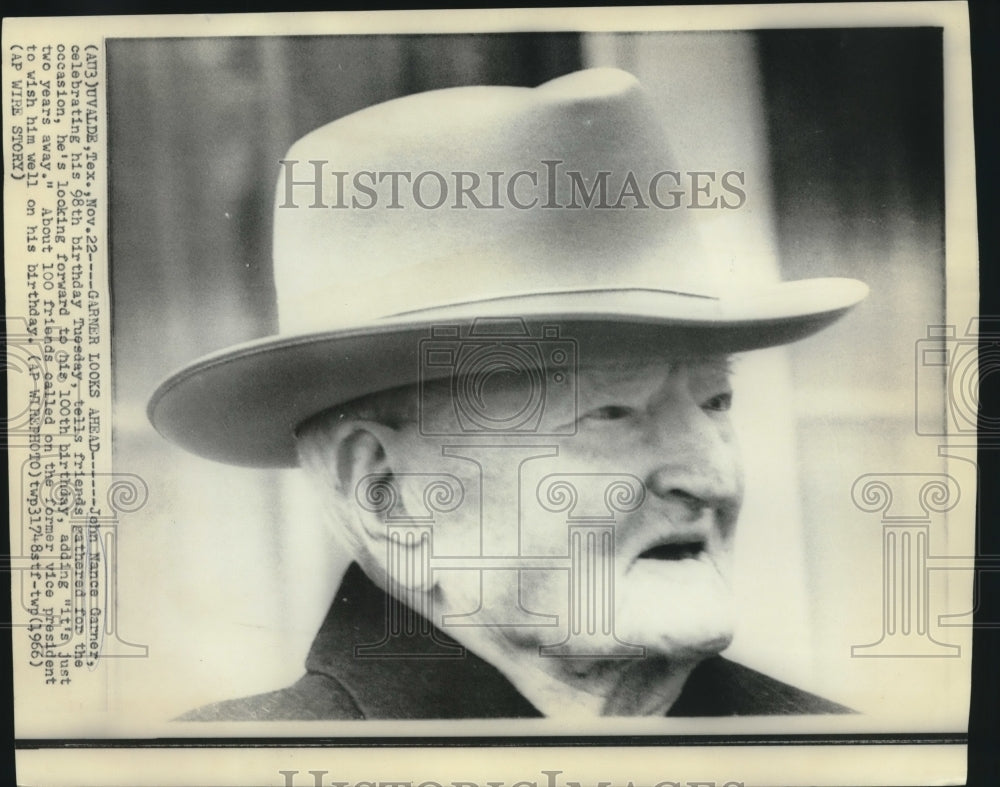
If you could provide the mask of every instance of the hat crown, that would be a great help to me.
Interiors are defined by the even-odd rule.
[[[601,68],[577,72],[532,88],[477,86],[444,89],[411,95],[361,110],[311,132],[291,147],[279,175],[275,213],[274,264],[280,323],[284,332],[338,328],[443,305],[535,293],[623,287],[709,292],[722,285],[725,272],[713,268],[698,243],[685,209],[663,209],[650,200],[668,204],[678,185],[661,126],[638,80],[622,70]]]
[[[417,94],[362,110],[309,133],[291,148],[278,181],[274,243],[274,269],[281,327],[279,333],[196,360],[164,381],[149,400],[149,417],[160,432],[198,455],[249,466],[291,466],[296,463],[295,432],[305,420],[335,404],[437,375],[461,374],[448,363],[430,363],[426,341],[448,334],[450,346],[475,334],[482,318],[515,320],[533,341],[559,336],[582,346],[614,352],[730,353],[791,342],[825,328],[865,296],[868,288],[854,280],[822,279],[766,285],[760,265],[732,264],[747,251],[712,235],[717,254],[707,255],[695,236],[690,210],[652,203],[685,193],[667,175],[677,170],[650,102],[633,76],[610,68],[571,74],[535,88],[467,87]]]

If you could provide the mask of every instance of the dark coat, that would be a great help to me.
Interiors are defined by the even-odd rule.
[[[367,719],[429,719],[538,717],[542,715],[499,671],[414,614],[410,621],[415,634],[385,638],[388,609],[386,594],[366,577],[357,565],[350,566],[306,661],[306,674],[289,688],[201,707],[179,718],[184,721]],[[713,656],[696,667],[667,716],[709,716],[846,713],[850,710],[723,658]],[[371,649],[362,658],[355,655],[356,645],[375,645],[384,640],[386,647]]]

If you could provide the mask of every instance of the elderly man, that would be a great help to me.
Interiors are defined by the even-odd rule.
[[[685,214],[684,200],[706,200],[705,182],[684,193],[646,96],[633,76],[601,68],[569,75],[535,88],[463,88],[420,94],[378,105],[333,122],[298,141],[280,166],[275,226],[275,273],[282,333],[196,362],[161,385],[150,404],[150,417],[162,434],[201,455],[236,464],[303,467],[316,484],[338,540],[354,559],[307,659],[305,676],[289,688],[188,713],[189,720],[424,718],[632,715],[709,715],[843,712],[843,708],[718,656],[733,636],[728,565],[742,493],[741,463],[730,422],[730,354],[794,341],[829,325],[865,295],[865,285],[840,278],[747,286],[705,251]],[[744,191],[729,180],[710,204],[733,206]]]

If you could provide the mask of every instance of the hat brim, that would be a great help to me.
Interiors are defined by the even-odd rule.
[[[270,337],[238,345],[199,359],[167,378],[154,392],[147,407],[151,423],[163,436],[199,456],[231,464],[253,467],[295,467],[295,430],[304,420],[335,405],[374,392],[417,382],[421,375],[421,342],[432,337],[431,329],[443,325],[467,328],[479,320],[518,317],[534,339],[542,336],[541,326],[558,326],[560,339],[574,340],[581,349],[577,359],[585,365],[587,352],[619,354],[633,353],[729,354],[795,342],[830,325],[867,295],[867,286],[853,279],[812,279],[778,284],[730,298],[710,298],[674,292],[635,289],[553,293],[460,304],[397,315],[375,323],[326,332]]]

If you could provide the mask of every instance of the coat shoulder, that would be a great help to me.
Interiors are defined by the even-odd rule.
[[[293,685],[283,689],[242,698],[217,702],[190,711],[174,720],[189,722],[269,721],[300,720],[357,720],[365,718],[353,697],[341,683],[329,675],[308,673]]]

